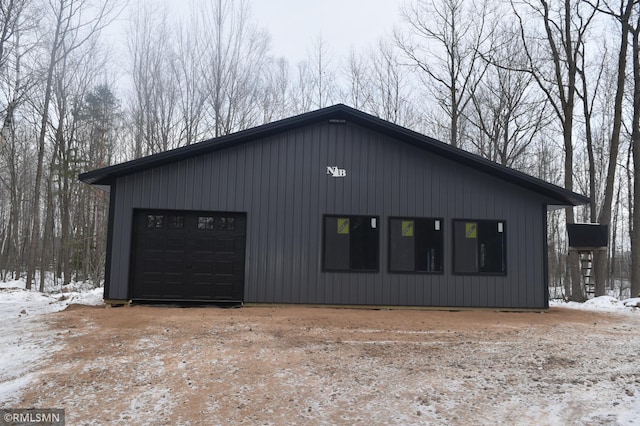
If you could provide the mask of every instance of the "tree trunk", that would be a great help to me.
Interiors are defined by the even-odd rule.
[[[633,43],[632,47],[633,67],[633,109],[632,132],[633,160],[633,177],[634,183],[632,227],[632,259],[630,297],[640,297],[640,188],[640,15],[633,31]]]
[[[44,97],[38,144],[37,162],[33,198],[33,217],[30,236],[27,271],[26,288],[31,289],[37,262],[38,242],[40,239],[40,204],[45,144],[47,127],[49,116],[49,109],[52,91],[53,76],[57,58],[64,6],[64,2],[61,0],[53,42],[51,46]]]
[[[622,129],[622,115],[626,77],[627,49],[629,38],[630,27],[629,22],[635,0],[628,0],[624,12],[618,18],[621,24],[621,39],[618,59],[617,82],[615,99],[613,125],[609,153],[609,160],[603,204],[600,212],[599,221],[600,225],[610,225],[612,205],[613,198],[621,129]],[[597,251],[594,256],[595,278],[595,296],[601,296],[605,294],[606,288],[608,255],[608,251]]]

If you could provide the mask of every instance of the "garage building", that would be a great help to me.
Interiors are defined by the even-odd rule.
[[[203,142],[81,174],[79,179],[110,192],[110,205],[104,299],[111,301],[164,301],[230,303],[252,303],[511,308],[516,309],[546,309],[548,305],[547,240],[547,210],[588,203],[588,198],[343,105],[337,105]]]

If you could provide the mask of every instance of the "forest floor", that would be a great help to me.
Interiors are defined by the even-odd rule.
[[[553,307],[546,313],[513,313],[486,311],[367,310],[283,306],[247,307],[235,309],[138,306],[111,308],[71,304],[65,311],[18,319],[28,332],[21,341],[22,348],[47,348],[20,374],[5,379],[5,387],[0,386],[0,407],[65,408],[68,425],[121,425],[304,424],[593,424],[637,424],[640,413],[640,318],[639,312],[596,312]],[[25,379],[29,385],[9,394],[10,384]]]

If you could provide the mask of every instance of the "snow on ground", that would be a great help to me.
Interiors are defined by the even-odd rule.
[[[430,411],[432,407],[468,403],[471,408],[487,389],[500,385],[512,390],[512,400],[499,400],[494,405],[493,420],[510,419],[524,406],[529,406],[526,418],[547,418],[547,424],[560,424],[567,409],[578,411],[592,400],[615,394],[619,386],[617,382],[637,376],[630,372],[633,366],[625,351],[625,342],[611,342],[612,356],[624,357],[613,361],[621,364],[611,376],[599,378],[589,377],[568,379],[561,373],[575,362],[568,353],[564,358],[539,350],[545,357],[532,351],[528,361],[533,379],[522,383],[499,369],[487,371],[482,364],[468,366],[462,381],[453,380],[463,363],[452,358],[452,365],[438,373],[448,380],[445,386],[424,394],[430,395],[414,402],[413,412],[421,416],[420,424],[432,417]],[[44,294],[25,290],[23,281],[0,283],[0,389],[0,406],[19,406],[22,396],[27,389],[38,382],[40,370],[67,342],[50,332],[46,314],[63,310],[70,304],[102,305],[102,288],[91,289],[89,284],[76,283],[58,291]],[[622,394],[612,408],[591,410],[582,419],[591,424],[635,424],[640,413],[637,384],[627,384],[627,394]],[[592,299],[583,304],[551,300],[550,306],[601,312],[609,312],[635,316],[640,314],[640,298],[620,300],[605,296]],[[422,345],[438,347],[448,343],[436,341],[421,342],[369,341],[365,339],[345,340],[336,346],[349,349],[363,347],[365,352],[394,347],[396,351]],[[292,387],[331,389],[347,394],[350,389],[342,389],[333,375],[306,376],[298,371],[290,376]],[[524,357],[522,353],[512,352],[513,342],[475,341],[475,336],[469,336],[468,346],[475,342],[475,346],[489,354],[502,353],[504,362]],[[400,367],[394,364],[386,367],[379,365],[367,365],[365,357],[353,367],[362,369],[362,378],[372,372],[379,374],[388,368],[388,378],[397,375]],[[321,413],[336,404],[324,394],[307,397],[308,412]],[[146,381],[149,374],[156,375],[162,368],[142,356],[137,373]],[[413,384],[408,376],[389,390],[396,393],[406,392],[407,387],[416,388],[430,382],[416,378]],[[520,400],[536,390],[538,386],[550,394],[532,403]],[[197,362],[201,349],[195,340],[186,346],[196,348],[184,358]],[[160,414],[168,408],[160,404],[151,404],[149,415]],[[161,387],[152,387],[148,396],[169,393]],[[321,347],[303,355],[307,357],[322,352],[323,344],[319,343]],[[132,414],[143,404],[132,400]],[[414,418],[396,419],[401,423],[416,423]],[[147,337],[141,343],[154,346],[155,342]],[[359,329],[350,331],[355,335],[372,331]],[[163,333],[150,333],[157,339],[164,338]],[[245,333],[255,338],[255,332],[249,328]],[[273,359],[278,357],[278,348],[274,348]],[[465,351],[453,351],[452,357]],[[319,380],[318,387],[308,385]],[[390,398],[388,404],[393,404],[397,399]],[[524,327],[520,332],[526,334],[528,328]],[[238,338],[238,331],[234,329],[234,338]],[[138,397],[144,399],[146,394],[140,393]],[[446,378],[451,369],[451,380]],[[94,368],[89,363],[85,368]],[[87,403],[81,399],[77,403]]]
[[[70,304],[102,305],[103,288],[89,289],[90,285],[86,283],[73,283],[54,293],[44,293],[26,290],[24,280],[18,281],[0,282],[0,349],[0,404],[7,405],[18,402],[22,390],[37,379],[34,372],[39,364],[46,361],[54,353],[62,347],[63,343],[50,334],[46,321],[42,315],[63,310]]]
[[[620,301],[610,296],[601,296],[590,299],[583,303],[571,302],[566,302],[562,300],[550,300],[550,306],[563,307],[573,309],[604,312],[625,313],[640,313],[640,298],[631,298]]]

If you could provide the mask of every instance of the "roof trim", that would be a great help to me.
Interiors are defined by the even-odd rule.
[[[484,172],[550,198],[555,202],[549,204],[568,206],[582,205],[589,203],[589,198],[513,169],[501,165],[471,153],[444,143],[429,137],[342,104],[335,105],[216,138],[99,169],[83,173],[78,176],[79,180],[89,184],[110,186],[119,177],[124,176],[244,143],[325,120],[337,119],[351,121],[394,138],[442,156],[451,160]]]

